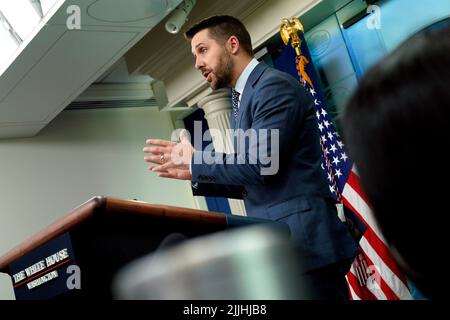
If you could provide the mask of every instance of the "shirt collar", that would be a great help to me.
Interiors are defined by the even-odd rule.
[[[259,63],[258,59],[253,58],[242,72],[237,81],[234,90],[238,92],[241,97],[248,79],[251,73]]]

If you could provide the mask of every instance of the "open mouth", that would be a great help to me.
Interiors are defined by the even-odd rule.
[[[208,78],[211,73],[210,71],[207,71],[203,73],[204,78],[207,80],[208,80]]]

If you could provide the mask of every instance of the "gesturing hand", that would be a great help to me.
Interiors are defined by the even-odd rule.
[[[143,152],[152,155],[144,157],[144,161],[151,163],[158,165],[159,166],[149,166],[148,169],[155,172],[158,172],[158,176],[168,178],[183,180],[191,180],[192,178],[189,168],[190,161],[195,150],[191,144],[187,136],[182,132],[180,135],[180,144],[172,141],[156,139],[149,139],[145,142],[151,147],[144,147]]]

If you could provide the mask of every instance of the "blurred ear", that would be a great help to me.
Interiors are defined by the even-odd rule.
[[[239,52],[240,46],[239,40],[236,36],[233,36],[229,37],[226,43],[226,46],[231,55],[235,55]]]

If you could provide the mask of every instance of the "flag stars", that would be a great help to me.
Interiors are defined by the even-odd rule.
[[[316,106],[320,105],[319,101],[316,99],[315,98],[314,103]]]
[[[327,139],[325,135],[322,135],[321,137],[322,143],[328,142],[327,141]]]
[[[341,153],[341,160],[343,160],[345,162],[348,158],[345,152],[343,153]]]
[[[330,141],[334,138],[332,133],[330,132],[328,132],[328,137],[330,140]]]
[[[316,116],[319,120],[320,118],[320,114],[318,110],[316,113]]]
[[[312,88],[309,90],[311,94],[312,95],[314,96],[316,93],[314,89]]]
[[[336,144],[332,144],[330,150],[334,153],[336,153],[337,149],[335,145]]]
[[[328,129],[328,128],[330,125],[330,123],[326,120],[323,121],[324,126]]]
[[[323,108],[321,113],[324,117],[325,116],[327,115],[327,111],[326,113],[325,109],[324,110]]]
[[[341,147],[341,150],[344,146],[344,144],[340,141],[338,139],[337,143],[340,149]]]
[[[322,132],[324,129],[324,127],[322,123],[320,122],[318,126],[320,131]]]
[[[328,179],[331,183],[332,181],[332,177],[331,173],[328,172]]]
[[[336,169],[335,173],[335,177],[336,175],[338,179],[343,175],[344,174],[342,174],[340,169]]]
[[[338,165],[340,163],[340,159],[339,161],[338,157],[333,157],[333,159],[332,163],[336,165]]]
[[[334,186],[331,186],[330,184],[329,188],[331,192],[331,193],[335,193],[336,192]]]

